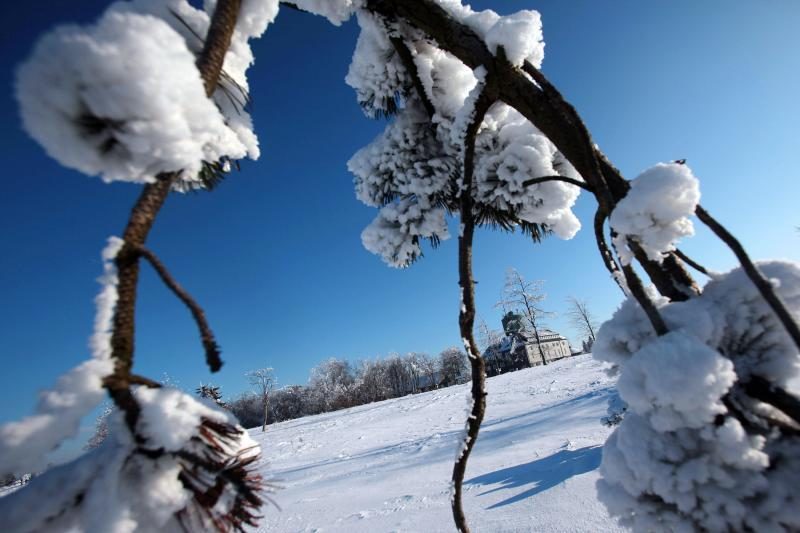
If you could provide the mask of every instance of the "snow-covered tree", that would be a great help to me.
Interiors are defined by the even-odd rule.
[[[600,150],[576,111],[540,71],[544,47],[540,14],[527,10],[503,17],[489,10],[477,12],[457,0],[293,0],[292,7],[326,17],[336,26],[355,15],[361,32],[346,80],[369,117],[395,116],[381,135],[349,160],[358,199],[379,211],[361,236],[365,246],[393,266],[406,267],[422,256],[422,242],[449,239],[447,215],[459,215],[459,327],[472,377],[471,400],[464,439],[453,469],[452,513],[458,530],[469,531],[460,496],[467,462],[478,436],[486,405],[484,364],[474,338],[475,299],[471,260],[475,227],[490,226],[526,232],[535,242],[549,233],[569,240],[581,226],[571,210],[581,188],[594,196],[598,206],[592,225],[602,263],[629,299],[598,335],[595,355],[616,365],[620,375],[619,391],[628,411],[605,446],[601,487],[610,510],[639,530],[798,530],[794,484],[800,473],[800,400],[786,383],[800,372],[798,312],[799,268],[785,263],[753,263],[736,239],[699,204],[699,183],[684,160],[658,164],[628,182]],[[94,25],[62,27],[43,37],[18,73],[16,91],[25,128],[59,163],[105,180],[140,183],[144,187],[121,238],[111,238],[103,253],[104,269],[90,360],[69,372],[42,396],[36,415],[0,427],[0,476],[41,469],[47,453],[77,431],[81,418],[109,394],[118,410],[111,418],[113,444],[96,448],[77,461],[47,472],[0,502],[5,527],[16,531],[107,530],[150,531],[235,529],[254,524],[262,482],[249,470],[259,451],[230,413],[134,373],[133,333],[140,259],[147,261],[195,317],[210,370],[221,368],[220,351],[202,310],[144,243],[169,192],[213,187],[239,158],[259,156],[258,140],[243,104],[249,99],[246,72],[254,59],[248,41],[261,35],[278,14],[278,0],[206,0],[201,9],[184,0],[135,0],[113,3]],[[743,266],[700,289],[683,265],[698,266],[677,249],[677,241],[693,234],[692,214],[730,246]],[[353,387],[352,372],[340,380],[322,368],[314,380],[324,402]]]
[[[246,376],[250,384],[255,390],[258,395],[261,399],[263,414],[263,418],[262,431],[266,431],[270,405],[270,396],[277,383],[273,368],[267,367],[247,372]]]

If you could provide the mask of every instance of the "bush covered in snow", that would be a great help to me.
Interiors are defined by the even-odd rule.
[[[594,357],[612,363],[619,373],[619,395],[627,405],[627,413],[604,447],[599,494],[611,512],[638,531],[786,531],[800,529],[799,498],[794,487],[800,476],[800,427],[770,405],[751,395],[748,385],[757,377],[783,388],[800,373],[800,353],[762,297],[740,268],[709,282],[700,296],[684,302],[660,302],[659,309],[671,330],[666,335],[656,336],[640,309],[630,300],[601,328],[594,346]],[[773,262],[759,264],[795,316],[800,315],[800,267],[790,263]]]

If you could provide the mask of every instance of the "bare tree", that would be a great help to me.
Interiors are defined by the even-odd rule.
[[[595,340],[595,336],[598,326],[597,322],[590,310],[586,301],[570,296],[567,301],[569,305],[567,315],[572,325],[579,333],[583,337],[587,337],[592,345]]]
[[[250,385],[256,389],[255,391],[260,397],[263,409],[263,420],[262,431],[266,431],[267,426],[270,401],[270,396],[277,382],[273,368],[268,367],[251,371],[246,373],[246,377],[248,378]]]
[[[512,309],[517,311],[522,315],[524,324],[533,334],[538,347],[543,364],[547,365],[547,361],[541,348],[541,343],[539,331],[543,326],[544,319],[555,314],[547,311],[542,307],[542,302],[546,299],[546,295],[543,291],[543,280],[527,281],[515,268],[509,268],[506,274],[506,279],[501,300],[495,305],[504,309]]]

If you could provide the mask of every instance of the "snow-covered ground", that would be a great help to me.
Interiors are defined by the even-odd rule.
[[[463,385],[273,425],[263,434],[259,428],[250,431],[264,450],[263,474],[285,487],[273,496],[283,510],[266,507],[260,530],[288,532],[412,532],[454,531],[449,506],[449,479],[458,441],[462,436],[469,385]],[[610,430],[600,424],[614,382],[590,356],[578,356],[549,365],[489,378],[487,415],[465,477],[465,510],[473,531],[534,531],[538,532],[621,531],[597,499],[595,484],[602,446]]]

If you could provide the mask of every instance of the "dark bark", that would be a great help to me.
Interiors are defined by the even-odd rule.
[[[737,239],[705,210],[702,206],[698,204],[695,213],[700,220],[712,230],[735,254],[747,276],[753,283],[776,315],[795,344],[800,350],[800,327],[774,289],[771,283],[763,276]]]
[[[708,276],[710,275],[708,270],[700,264],[693,260],[685,254],[679,249],[677,249],[673,252],[676,257],[691,267],[704,275]]]
[[[205,317],[204,311],[182,286],[174,279],[165,266],[155,254],[147,248],[140,247],[136,250],[151,264],[167,287],[171,289],[176,296],[188,307],[194,318],[198,328],[203,346],[205,350],[207,364],[211,372],[216,372],[221,368],[222,364],[219,347],[216,341],[212,331]]]
[[[553,181],[561,181],[581,188],[591,193],[594,192],[592,188],[588,186],[585,182],[564,176],[557,175],[555,176],[548,176],[533,178],[524,181],[522,185],[526,187],[536,184]]]

